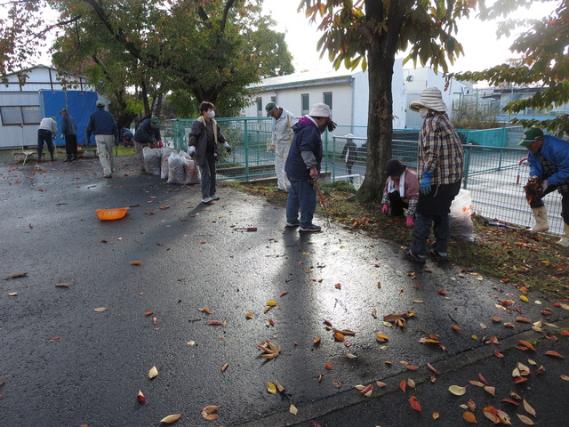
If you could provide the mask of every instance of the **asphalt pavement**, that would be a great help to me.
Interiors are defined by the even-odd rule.
[[[399,246],[333,225],[317,235],[300,236],[296,230],[284,231],[284,209],[222,185],[218,202],[202,207],[198,186],[172,186],[153,176],[140,176],[131,166],[132,159],[119,159],[119,170],[111,181],[103,179],[97,160],[0,167],[0,277],[26,272],[25,277],[0,280],[0,426],[157,426],[165,415],[181,413],[180,426],[225,425],[377,425],[385,426],[460,425],[458,401],[448,396],[448,381],[463,385],[481,369],[498,390],[493,405],[511,388],[511,365],[516,357],[530,357],[514,348],[520,336],[540,341],[533,358],[548,371],[521,388],[537,411],[536,425],[559,425],[551,413],[568,407],[569,383],[559,378],[569,374],[566,360],[545,357],[543,352],[550,347],[568,356],[566,336],[554,342],[531,330],[531,322],[544,321],[561,327],[542,326],[557,337],[569,312],[540,295],[530,294],[528,304],[519,300],[519,292],[512,286],[454,267],[417,269],[402,259]],[[409,409],[406,395],[396,389],[402,378],[416,377],[417,397],[425,407],[421,415]],[[127,218],[106,224],[96,220],[96,208],[131,207]],[[279,345],[281,353],[271,361],[262,360],[257,345],[267,340]],[[376,386],[371,398],[362,397],[353,387],[379,381],[387,383],[383,392]],[[410,313],[404,329],[386,325],[384,315]],[[200,412],[205,405],[219,405],[219,421],[205,421]],[[427,362],[441,370],[437,383],[424,383]],[[284,393],[268,394],[266,382],[277,382],[285,387]],[[441,345],[422,345],[418,340],[435,333]],[[336,330],[345,331],[343,343],[333,339]],[[139,389],[145,394],[146,405],[136,402]],[[148,371],[155,365],[159,375],[150,381]],[[388,341],[379,343],[375,332],[384,333]],[[544,318],[540,311],[549,306],[552,314]],[[430,416],[436,409],[441,415],[436,422]],[[289,412],[291,403],[299,410],[295,416]],[[504,359],[496,359],[494,351],[504,352]],[[529,324],[516,321],[519,316],[527,317]]]

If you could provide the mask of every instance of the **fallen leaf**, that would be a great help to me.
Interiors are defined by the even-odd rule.
[[[415,381],[413,379],[409,378],[407,380],[407,384],[409,388],[413,388],[413,390],[416,386]]]
[[[275,381],[275,383],[277,390],[279,393],[283,393],[285,391],[285,387],[282,385],[277,381]]]
[[[281,350],[280,346],[276,344],[271,342],[269,339],[259,344],[257,344],[257,348],[261,351],[260,357],[268,361],[272,360],[279,356]]]
[[[466,387],[462,387],[457,385],[451,385],[448,389],[450,393],[456,396],[463,396],[466,392]]]
[[[469,383],[477,387],[483,388],[485,385],[485,384],[479,381],[475,380],[469,380]]]
[[[560,331],[560,335],[563,336],[569,337],[569,329],[565,329]]]
[[[230,366],[228,365],[230,364],[226,363],[221,367],[220,371],[221,369],[221,373],[224,373],[227,369]]]
[[[218,410],[219,412],[219,406],[213,405],[206,405],[202,410],[201,414],[204,419],[208,421],[214,421],[218,419],[219,417]]]
[[[569,375],[562,374],[561,376],[560,374],[560,378],[565,381],[569,381]]]
[[[192,340],[189,341],[185,344],[190,347],[192,347],[196,346],[196,342]]]
[[[277,301],[273,299],[269,299],[266,303],[266,306],[271,307],[276,307],[278,303],[277,302]]]
[[[439,371],[430,363],[427,363],[427,366],[428,368],[433,374],[438,375],[439,375]]]
[[[469,411],[465,411],[463,414],[463,420],[470,424],[477,424],[477,420],[475,415],[474,413]]]
[[[292,415],[296,416],[298,413],[298,409],[295,405],[291,403],[289,407],[289,411]]]
[[[10,280],[27,277],[28,273],[26,272],[15,272],[10,274],[4,279],[6,280]]]
[[[140,389],[137,395],[137,400],[139,404],[144,405],[146,402],[145,396],[141,390]]]
[[[377,341],[381,343],[385,343],[389,341],[389,337],[386,335],[380,332],[376,332],[375,335]]]
[[[332,370],[333,368],[332,364],[329,362],[328,362],[324,364],[324,368],[327,370]]]
[[[498,415],[497,409],[491,406],[486,406],[483,410],[483,415],[484,413],[485,417],[495,424],[499,424],[501,421]]]
[[[495,387],[491,386],[484,386],[484,390],[489,394],[492,396],[495,396],[496,392],[496,391]]]
[[[376,385],[380,388],[385,388],[386,386],[386,384],[384,382],[380,381],[376,381]]]
[[[378,318],[377,313],[377,309],[375,308],[374,307],[371,313],[372,317],[375,319],[377,319]]]
[[[15,297],[19,294],[16,292],[10,292],[9,291],[8,296],[13,297]]]
[[[182,414],[172,414],[163,418],[160,422],[162,424],[173,424],[177,422],[182,416]]]
[[[226,321],[216,320],[209,320],[207,323],[208,325],[213,326],[224,326],[226,325]]]
[[[528,324],[532,323],[530,319],[528,317],[522,316],[517,316],[515,320],[517,321],[515,322],[521,323]]]
[[[440,417],[440,413],[436,411],[434,411],[433,413],[432,411],[432,416],[433,420],[437,421]]]
[[[500,323],[502,322],[502,318],[498,316],[492,316],[492,318],[491,319],[493,323]]]
[[[98,307],[93,310],[97,313],[102,313],[107,311],[107,308],[105,307]]]
[[[549,357],[561,359],[564,359],[564,356],[560,353],[559,352],[550,350],[551,351],[547,351],[543,354]]]
[[[69,283],[61,282],[62,283],[58,283],[54,286],[57,288],[69,289],[71,285]]]
[[[287,295],[288,293],[288,291],[284,291],[280,293],[279,296],[281,298]]]
[[[520,300],[526,303],[528,303],[528,301],[529,301],[527,296],[522,294],[519,297]]]
[[[524,410],[529,414],[535,417],[536,417],[536,412],[534,408],[524,399],[522,400]]]
[[[342,286],[341,283],[336,283],[335,286],[336,289],[341,290]]]
[[[140,266],[142,265],[142,261],[140,260],[132,260],[131,262],[130,260],[130,265],[135,266]]]
[[[452,330],[457,333],[461,331],[461,329],[459,325],[455,324],[454,323],[451,327]]]
[[[321,337],[319,336],[317,336],[313,338],[313,342],[312,340],[314,346],[317,347],[321,344]]]
[[[527,350],[536,351],[536,350],[533,344],[528,341],[524,340],[521,340],[517,342],[519,347],[527,349]]]
[[[407,386],[407,381],[404,379],[400,381],[399,386],[400,390],[404,393],[406,392]]]
[[[248,320],[250,320],[254,318],[254,312],[252,311],[247,311],[245,315],[245,318]]]
[[[148,372],[148,378],[152,380],[153,379],[157,377],[159,373],[157,368],[154,365]]]
[[[535,425],[533,420],[528,417],[525,415],[520,414],[516,414],[517,416],[523,424],[531,426]]]
[[[146,309],[144,315],[147,317],[151,316],[155,313],[152,312],[154,311],[150,309]]]
[[[266,388],[268,393],[273,395],[277,394],[277,388],[276,384],[275,384],[271,382],[267,382],[267,384]]]
[[[409,399],[409,403],[412,409],[418,412],[422,412],[422,408],[419,401],[418,400],[413,394]]]
[[[345,340],[345,336],[341,332],[337,331],[334,333],[334,337],[335,341],[342,342],[346,341]]]
[[[207,306],[200,308],[199,311],[208,315],[211,315],[212,313],[211,309]]]

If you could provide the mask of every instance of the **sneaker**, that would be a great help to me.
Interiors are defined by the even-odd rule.
[[[299,232],[304,233],[304,232],[311,233],[316,233],[321,232],[321,227],[317,225],[311,224],[310,225],[304,226],[300,225],[300,227]]]
[[[112,174],[108,174],[110,175],[104,175],[104,178],[109,179],[113,178],[112,177]]]
[[[287,222],[285,226],[285,228],[295,228],[300,226],[300,223],[298,222],[291,223]]]
[[[435,261],[439,263],[447,263],[449,262],[448,253],[444,252],[439,252],[433,249],[431,249],[429,253],[429,254],[433,259]]]
[[[206,204],[208,204],[212,202],[214,200],[210,197],[206,197],[201,200],[201,203]]]
[[[426,258],[427,257],[416,254],[411,250],[413,249],[408,249],[405,253],[405,258],[412,262],[416,263],[417,264],[421,264],[421,265],[426,263]]]
[[[215,194],[209,197],[211,198],[211,199],[215,201],[219,200],[221,198],[217,195]]]

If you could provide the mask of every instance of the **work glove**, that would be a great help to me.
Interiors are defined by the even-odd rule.
[[[433,173],[429,171],[425,172],[424,172],[421,178],[420,185],[420,193],[424,195],[428,195],[431,191]]]
[[[382,209],[381,210],[382,214],[387,215],[388,215],[389,211],[389,205],[386,203],[382,205]]]
[[[327,125],[327,128],[329,132],[333,132],[336,129],[337,125],[334,121],[330,120],[329,121]]]
[[[311,169],[310,167],[310,173],[309,171],[310,178],[314,181],[316,181],[318,178],[318,171],[316,167],[312,167]]]
[[[547,180],[543,180],[542,185],[542,191],[544,194],[549,186],[549,184]]]
[[[414,217],[412,216],[407,216],[406,219],[406,227],[409,228],[413,228],[414,226]]]
[[[189,146],[188,151],[189,156],[192,158],[194,157],[196,153],[196,149],[195,146]]]
[[[224,144],[224,148],[225,148],[227,153],[231,153],[231,148],[230,144],[226,141]]]

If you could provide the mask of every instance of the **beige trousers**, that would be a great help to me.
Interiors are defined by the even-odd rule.
[[[113,171],[113,150],[115,139],[114,135],[96,135],[95,137],[97,148],[97,154],[99,158],[101,165],[103,169],[103,173],[105,177],[112,175]]]

